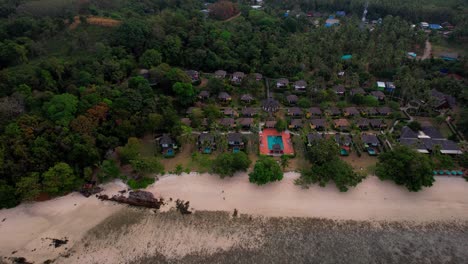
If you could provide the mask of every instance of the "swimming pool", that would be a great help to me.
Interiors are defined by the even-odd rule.
[[[273,150],[273,145],[278,144],[280,145],[282,151],[284,148],[282,136],[268,136],[267,138],[268,144],[268,148],[269,150]]]

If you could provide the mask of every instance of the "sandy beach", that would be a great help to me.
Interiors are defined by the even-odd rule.
[[[230,254],[251,255],[252,259],[239,259],[240,262],[263,262],[255,256],[278,251],[281,238],[292,246],[299,241],[288,241],[301,230],[305,233],[297,239],[305,243],[310,243],[310,239],[321,245],[332,245],[357,235],[364,248],[380,242],[384,248],[389,242],[397,251],[408,244],[393,244],[395,239],[406,238],[409,245],[415,247],[420,243],[436,248],[440,246],[431,242],[438,239],[451,248],[450,252],[433,251],[434,257],[455,256],[462,260],[468,260],[468,253],[462,247],[468,243],[468,184],[464,179],[437,177],[434,186],[417,193],[411,193],[391,182],[383,182],[371,176],[347,193],[340,193],[333,184],[323,188],[315,186],[305,190],[293,184],[298,175],[294,173],[287,173],[283,181],[261,186],[249,183],[247,174],[240,174],[230,178],[220,179],[217,175],[191,173],[178,176],[167,174],[147,189],[159,197],[190,201],[194,214],[182,216],[174,210],[174,203],[170,202],[159,211],[133,208],[111,202],[103,202],[94,197],[86,198],[76,193],[44,202],[23,204],[15,208],[0,211],[0,262],[11,263],[15,257],[24,257],[28,262],[41,263],[47,260],[54,260],[58,263],[206,263],[205,261],[236,263]],[[298,263],[317,257],[317,248],[306,248],[283,255],[289,260],[294,259],[296,255],[310,257],[305,259],[296,259]],[[127,188],[120,181],[104,185],[105,193],[111,195]],[[52,238],[68,240],[66,244],[59,247],[51,245]],[[386,263],[397,263],[405,259],[391,257]],[[356,263],[368,263],[374,255],[369,255]],[[408,230],[415,233],[416,242],[406,235]],[[376,234],[387,235],[389,240],[375,239]],[[234,209],[244,216],[232,218]],[[312,235],[323,232],[328,235],[318,238]],[[356,255],[363,250],[356,248]],[[426,231],[433,228],[435,233]]]

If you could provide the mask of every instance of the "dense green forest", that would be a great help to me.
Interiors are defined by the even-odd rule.
[[[467,43],[467,4],[464,0],[433,1],[369,0],[369,19],[383,19],[371,30],[359,26],[365,0],[314,0],[268,1],[263,11],[250,9],[250,1],[241,1],[238,6],[241,16],[228,22],[206,17],[200,10],[204,9],[204,2],[196,0],[71,0],[67,1],[51,0],[30,1],[16,0],[0,0],[0,207],[14,206],[22,200],[33,199],[40,192],[56,195],[71,191],[90,177],[116,147],[125,145],[130,137],[141,137],[146,134],[170,132],[174,136],[182,135],[183,129],[179,115],[194,101],[194,95],[181,92],[191,80],[184,70],[188,68],[210,73],[220,69],[228,71],[258,72],[272,78],[287,77],[291,80],[306,79],[317,91],[342,82],[351,87],[370,85],[378,78],[395,81],[404,100],[429,98],[430,89],[435,88],[453,95],[465,106],[468,99],[466,83],[447,78],[440,73],[440,69],[468,78],[468,66],[466,56],[455,62],[446,62],[437,58],[423,61],[408,60],[407,52],[423,48],[427,37],[439,42],[441,37],[435,33],[428,34],[410,26],[422,21],[438,23],[448,21],[456,26],[448,42],[462,45]],[[341,18],[341,26],[329,28],[322,26],[326,18],[321,16],[319,27],[304,15],[284,17],[285,10],[301,12],[318,11],[329,14],[342,9],[350,14]],[[108,27],[87,23],[86,16],[97,16],[111,18],[121,22],[118,26]],[[468,116],[466,108],[458,124],[463,131],[468,133]],[[141,68],[150,69],[150,80],[140,77],[138,73]],[[343,54],[353,54],[353,59],[349,61],[340,60]],[[75,16],[79,16],[79,26],[71,27]],[[337,73],[346,70],[346,78],[338,78]],[[311,100],[320,101],[315,93],[311,93]]]

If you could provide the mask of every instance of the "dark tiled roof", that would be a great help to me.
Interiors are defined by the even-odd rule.
[[[257,111],[256,110],[256,109],[249,107],[245,108],[243,108],[242,111],[242,115],[247,116],[255,115]]]
[[[212,134],[208,133],[201,133],[199,136],[199,142],[214,142],[214,136]]]
[[[357,126],[361,127],[365,127],[369,126],[370,121],[368,120],[370,119],[362,118],[357,121]]]
[[[417,133],[413,131],[413,130],[406,126],[402,128],[400,136],[400,139],[417,139],[418,137]]]
[[[428,136],[433,139],[444,139],[444,137],[442,135],[435,127],[431,126],[425,126],[427,127],[422,127],[422,132]]]
[[[271,98],[269,98],[262,101],[262,105],[263,109],[269,112],[272,112],[277,111],[280,105],[279,102]]]
[[[173,144],[174,142],[170,136],[169,134],[163,134],[159,141],[160,144]]]
[[[385,94],[381,91],[373,91],[372,90],[371,95],[379,99],[385,98]]]
[[[338,144],[343,145],[348,145],[352,143],[352,140],[350,136],[346,134],[341,134],[337,133],[336,135],[335,133],[335,140]]]
[[[427,149],[425,145],[420,140],[413,138],[400,138],[400,144],[406,146],[413,148],[420,149],[420,150],[425,149]]]
[[[308,109],[308,112],[312,115],[322,115],[322,112],[320,108],[318,107],[312,107]]]
[[[288,95],[286,98],[288,102],[296,102],[298,101],[298,97],[295,95]]]
[[[324,134],[320,133],[309,133],[307,136],[308,142],[311,143],[315,141],[318,141],[324,139]]]
[[[220,92],[218,96],[219,99],[226,99],[230,98],[230,95],[226,92]]]
[[[336,107],[330,107],[330,108],[326,110],[326,112],[332,115],[340,115],[341,113],[340,109]]]
[[[249,126],[253,124],[254,120],[253,118],[243,118],[239,119],[239,124],[242,126]]]
[[[291,121],[291,125],[295,127],[301,127],[303,126],[303,122],[302,119],[292,119]]]
[[[298,81],[297,81],[293,84],[296,86],[302,87],[306,87],[307,86],[307,82],[304,80],[300,80]]]
[[[215,75],[218,77],[224,78],[226,75],[226,71],[222,70],[219,70],[215,72]]]
[[[223,118],[220,120],[220,124],[224,126],[231,126],[235,124],[235,120],[232,118]]]
[[[376,135],[372,134],[362,134],[361,137],[362,141],[367,144],[378,145],[380,143]]]
[[[280,78],[278,79],[277,80],[277,84],[287,85],[289,84],[289,80],[285,78]]]
[[[333,87],[333,90],[337,93],[345,93],[345,91],[346,91],[344,86],[342,85],[337,85]]]
[[[252,101],[254,99],[252,95],[248,94],[243,94],[241,97],[241,101]]]
[[[356,107],[348,107],[344,109],[344,113],[345,112],[350,115],[359,115],[359,112]]]
[[[371,126],[374,127],[380,127],[385,125],[385,122],[383,120],[379,119],[370,119],[369,121]]]
[[[335,127],[346,127],[350,126],[350,124],[348,120],[346,119],[338,119],[334,120]]]
[[[392,110],[388,107],[384,106],[382,107],[378,107],[377,109],[378,113],[385,115],[392,113]]]
[[[276,125],[277,121],[273,120],[269,120],[271,121],[266,121],[265,123],[265,127],[270,128],[274,128]]]
[[[317,127],[325,127],[326,125],[326,119],[312,119],[311,118],[310,123],[313,125]]]
[[[246,75],[242,72],[234,72],[233,75],[233,77],[242,78]]]
[[[210,96],[210,95],[209,91],[204,90],[199,93],[199,97],[201,97],[206,98]]]
[[[295,115],[298,116],[303,114],[302,110],[298,107],[292,107],[288,109],[288,113],[291,115]]]
[[[365,92],[363,88],[354,88],[351,90],[351,94],[353,95],[360,94],[362,95],[366,93]]]
[[[235,142],[240,142],[242,141],[242,137],[243,137],[241,133],[229,133],[227,136],[227,140],[230,142],[234,141]]]

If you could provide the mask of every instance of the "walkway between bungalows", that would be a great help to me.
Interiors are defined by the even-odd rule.
[[[431,57],[432,51],[432,46],[430,42],[428,41],[430,40],[426,40],[425,45],[424,53],[422,57],[421,56],[421,60],[429,59]]]

